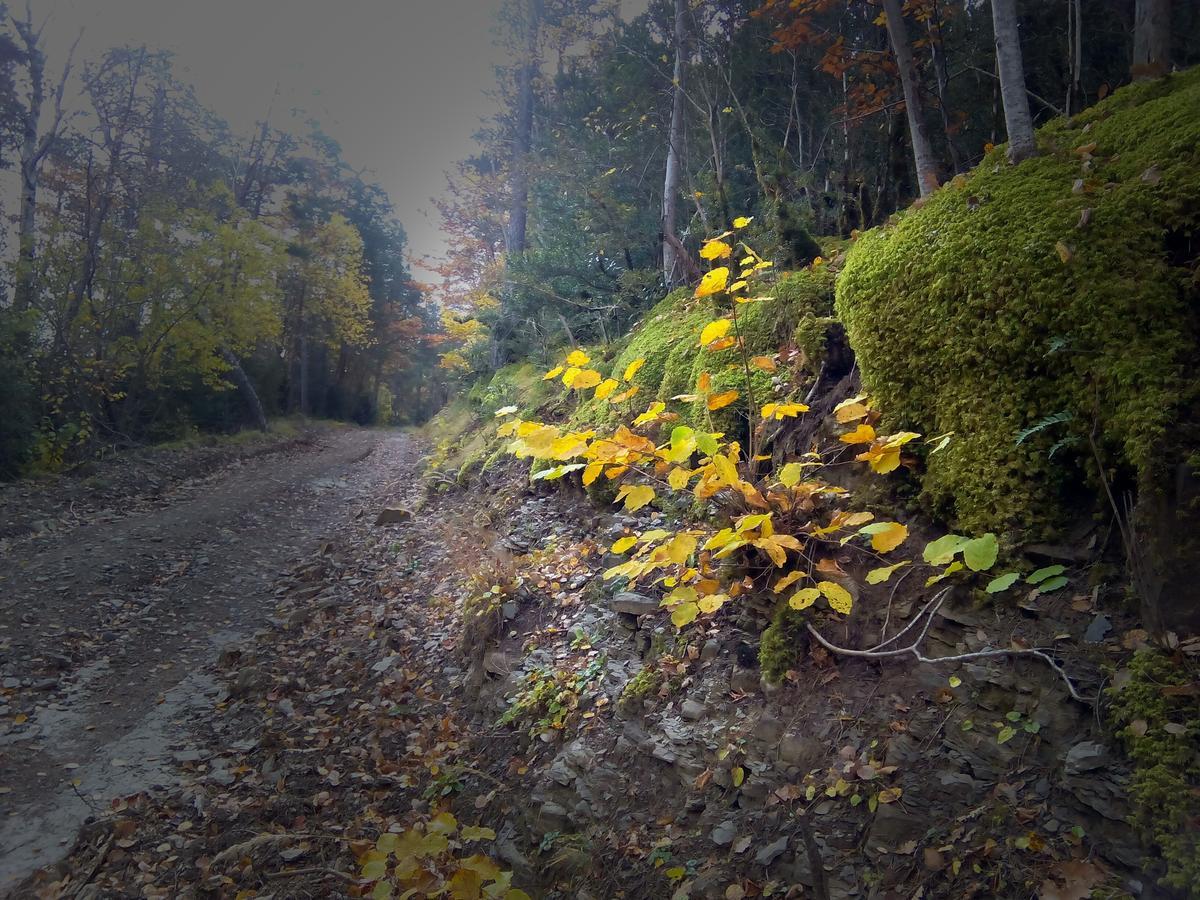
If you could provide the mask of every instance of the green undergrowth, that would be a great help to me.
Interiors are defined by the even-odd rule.
[[[712,353],[699,347],[697,338],[704,325],[716,316],[716,308],[710,300],[695,300],[689,290],[675,290],[649,312],[641,324],[619,345],[608,371],[619,378],[626,366],[638,359],[647,360],[634,381],[642,387],[637,396],[619,407],[595,399],[581,405],[571,418],[575,425],[613,426],[632,409],[641,410],[656,400],[668,403],[669,409],[680,414],[683,424],[735,434],[745,430],[750,399],[759,405],[780,398],[771,374],[751,368],[751,392],[746,391],[746,370],[740,353],[733,349]],[[770,355],[800,340],[812,374],[820,364],[826,326],[832,321],[834,275],[827,266],[781,274],[777,281],[763,290],[767,300],[739,305],[737,329],[750,355]],[[702,400],[670,403],[672,397],[696,393],[697,380],[705,370],[711,374],[710,394],[735,389],[741,394],[735,403],[710,414]]]
[[[1200,708],[1197,704],[1192,680],[1181,666],[1165,654],[1155,651],[1139,651],[1128,665],[1129,681],[1109,689],[1112,718],[1134,767],[1130,795],[1135,807],[1133,821],[1148,843],[1157,847],[1167,867],[1163,884],[1200,896],[1200,831],[1195,827],[1200,818]]]
[[[1093,457],[1088,438],[1095,430],[1107,467],[1151,485],[1181,449],[1175,423],[1189,420],[1197,398],[1187,362],[1196,358],[1199,301],[1193,245],[1200,223],[1200,79],[1199,69],[1125,89],[1073,118],[1057,120],[1038,131],[1039,155],[1014,167],[1005,162],[1003,147],[992,151],[972,174],[954,180],[924,203],[858,238],[838,280],[837,306],[867,385],[890,425],[933,435],[955,432],[949,447],[929,460],[923,490],[934,509],[968,531],[1044,525],[1062,516],[1064,488],[1079,482]],[[1018,445],[1021,431],[1037,430]]]

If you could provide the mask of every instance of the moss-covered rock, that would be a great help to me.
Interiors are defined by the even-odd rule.
[[[1188,369],[1197,352],[1196,236],[1200,229],[1200,69],[1173,76],[1132,86],[1070,120],[1057,120],[1038,131],[1039,155],[1013,168],[997,147],[970,176],[959,178],[885,227],[863,234],[851,250],[838,282],[837,304],[866,383],[891,425],[933,435],[954,431],[951,445],[928,461],[924,494],[967,531],[1046,523],[1062,505],[1062,487],[1079,479],[1091,459],[1089,436],[1095,430],[1110,469],[1153,485],[1164,459],[1181,452],[1177,422],[1191,420],[1197,386]],[[1017,444],[1019,433],[1047,422],[1025,442]]]
[[[1148,842],[1160,850],[1167,870],[1162,883],[1187,892],[1189,896],[1200,895],[1200,833],[1194,825],[1200,817],[1200,711],[1190,690],[1190,674],[1162,652],[1139,651],[1128,666],[1127,677],[1107,692],[1112,702],[1111,716],[1135,768],[1129,793],[1135,804],[1134,822]]]

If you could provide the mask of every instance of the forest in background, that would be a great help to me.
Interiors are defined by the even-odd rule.
[[[444,259],[423,261],[441,281],[419,286],[408,271],[405,234],[384,191],[350,166],[316,121],[301,135],[262,125],[252,134],[238,135],[175,74],[169,54],[142,47],[116,47],[96,59],[46,58],[41,24],[25,9],[6,10],[0,44],[0,164],[21,189],[8,210],[6,301],[0,309],[0,469],[7,476],[62,467],[110,448],[264,424],[271,416],[293,413],[390,424],[423,421],[453,392],[515,358],[549,359],[558,345],[605,343],[621,336],[672,287],[697,280],[700,242],[744,215],[755,219],[747,238],[781,269],[802,267],[822,252],[817,239],[852,237],[976,164],[991,146],[1009,139],[992,6],[963,0],[798,0],[658,0],[627,22],[615,0],[509,0],[496,23],[496,37],[513,61],[491,87],[499,112],[478,131],[478,153],[456,164],[437,203],[449,249]],[[1139,72],[1154,74],[1197,62],[1200,12],[1186,2],[1008,2],[1031,127],[1102,99]],[[78,89],[86,107],[72,113],[63,98]]]
[[[728,229],[738,216],[755,217],[747,240],[782,269],[801,267],[822,251],[810,236],[845,238],[876,225],[954,175],[968,171],[1008,136],[991,4],[960,0],[675,0],[654,0],[645,14],[624,22],[613,0],[510,0],[498,25],[498,36],[518,63],[500,72],[495,91],[504,111],[479,132],[479,153],[457,164],[440,210],[451,253],[439,268],[444,283],[438,299],[461,320],[482,322],[443,359],[443,367],[472,377],[518,358],[551,359],[545,348],[606,342],[621,334],[672,287],[697,280],[701,271],[692,261],[704,238]],[[1188,2],[1015,1],[1001,4],[1019,41],[1018,63],[1032,127],[1078,112],[1132,79],[1200,62],[1200,10]]]
[[[7,210],[6,299],[0,314],[0,476],[60,468],[108,449],[267,424],[271,417],[293,414],[384,424],[417,420],[437,406],[435,398],[422,392],[422,371],[437,363],[432,347],[439,324],[408,269],[406,235],[384,190],[348,165],[337,142],[312,121],[306,134],[292,134],[269,125],[270,109],[253,134],[235,134],[217,112],[204,107],[176,71],[170,54],[139,46],[114,47],[96,59],[47,58],[42,23],[26,9],[4,10],[0,44],[0,165],[20,191]],[[79,90],[83,108],[71,109],[71,94]]]

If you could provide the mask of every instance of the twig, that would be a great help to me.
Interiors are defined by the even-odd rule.
[[[110,834],[107,840],[98,853],[95,859],[84,877],[80,882],[72,895],[76,898],[80,897],[87,886],[95,877],[100,868],[103,864],[115,840],[115,832]]]
[[[336,877],[352,883],[359,880],[354,876],[336,869],[321,867],[307,867],[296,869],[286,869],[264,875],[263,877],[268,880],[289,877],[299,877],[318,874],[332,877]]]
[[[961,662],[999,656],[1034,657],[1046,663],[1061,677],[1073,699],[1086,704],[1093,704],[1097,698],[1088,698],[1081,695],[1063,669],[1047,652],[1039,649],[989,649],[942,657],[928,657],[922,654],[919,648],[927,634],[933,619],[951,590],[947,588],[934,597],[903,630],[874,649],[860,650],[840,647],[831,643],[809,623],[806,628],[818,642],[829,651],[842,655],[861,658],[876,659],[890,658],[911,655],[919,662],[931,664]],[[897,649],[885,650],[880,648],[897,640],[911,629],[923,616],[926,620],[919,635],[911,644]]]

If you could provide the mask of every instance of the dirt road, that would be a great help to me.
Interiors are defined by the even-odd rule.
[[[314,445],[267,456],[224,470],[181,493],[167,505],[17,545],[0,558],[0,895],[32,870],[53,862],[67,851],[79,826],[117,797],[178,781],[178,766],[197,755],[188,721],[218,702],[218,687],[202,669],[227,645],[262,627],[273,610],[273,580],[295,560],[311,552],[355,516],[370,515],[391,496],[397,461],[414,452],[411,438],[398,432],[345,430],[324,433]]]

